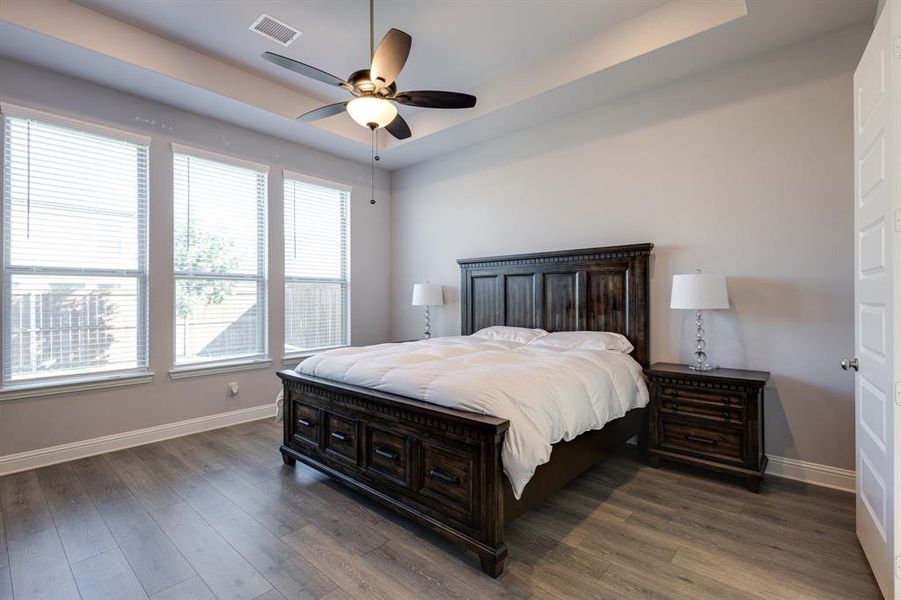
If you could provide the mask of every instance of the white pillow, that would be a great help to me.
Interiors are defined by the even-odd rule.
[[[521,343],[526,344],[549,334],[544,329],[534,329],[518,327],[496,326],[492,326],[481,329],[471,336],[486,339]]]
[[[556,332],[534,339],[531,343],[568,349],[597,350],[604,350],[628,353],[635,349],[626,337],[618,333],[589,331],[569,331],[567,332]]]

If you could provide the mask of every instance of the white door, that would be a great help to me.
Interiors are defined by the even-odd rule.
[[[856,361],[845,361],[842,366],[857,368],[855,380],[856,487],[856,518],[857,534],[885,598],[901,598],[901,586],[896,578],[901,570],[901,556],[896,570],[897,511],[899,504],[899,446],[897,441],[899,410],[895,402],[901,402],[900,353],[894,352],[894,340],[899,339],[901,320],[894,317],[901,304],[897,301],[901,260],[898,256],[901,222],[899,178],[897,145],[901,94],[896,88],[901,80],[896,74],[901,66],[901,46],[893,50],[893,41],[900,32],[901,4],[898,0],[889,0],[878,21],[854,76],[855,272],[855,343]]]

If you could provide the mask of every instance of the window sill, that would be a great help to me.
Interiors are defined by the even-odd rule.
[[[175,380],[250,370],[263,369],[271,367],[273,363],[271,359],[250,359],[248,360],[241,360],[224,362],[202,363],[198,365],[184,366],[172,369],[169,372],[170,379]]]
[[[0,390],[0,402],[12,400],[57,395],[84,391],[97,390],[143,384],[152,382],[154,374],[150,372],[87,377],[49,382],[15,384]]]

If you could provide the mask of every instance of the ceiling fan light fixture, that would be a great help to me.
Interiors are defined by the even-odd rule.
[[[353,120],[362,126],[369,127],[374,123],[377,129],[384,127],[391,123],[397,115],[397,109],[392,102],[383,99],[370,96],[362,96],[352,100],[347,104],[346,108]]]

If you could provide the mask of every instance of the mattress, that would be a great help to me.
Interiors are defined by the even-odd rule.
[[[648,404],[648,393],[640,365],[627,353],[605,350],[569,349],[545,345],[486,339],[474,336],[458,336],[411,342],[336,349],[306,359],[295,369],[301,373],[408,397],[451,408],[508,419],[510,423],[502,453],[503,467],[518,500],[537,467],[549,461],[553,443],[570,440],[587,431],[601,428],[608,422],[623,416],[627,411]]]

